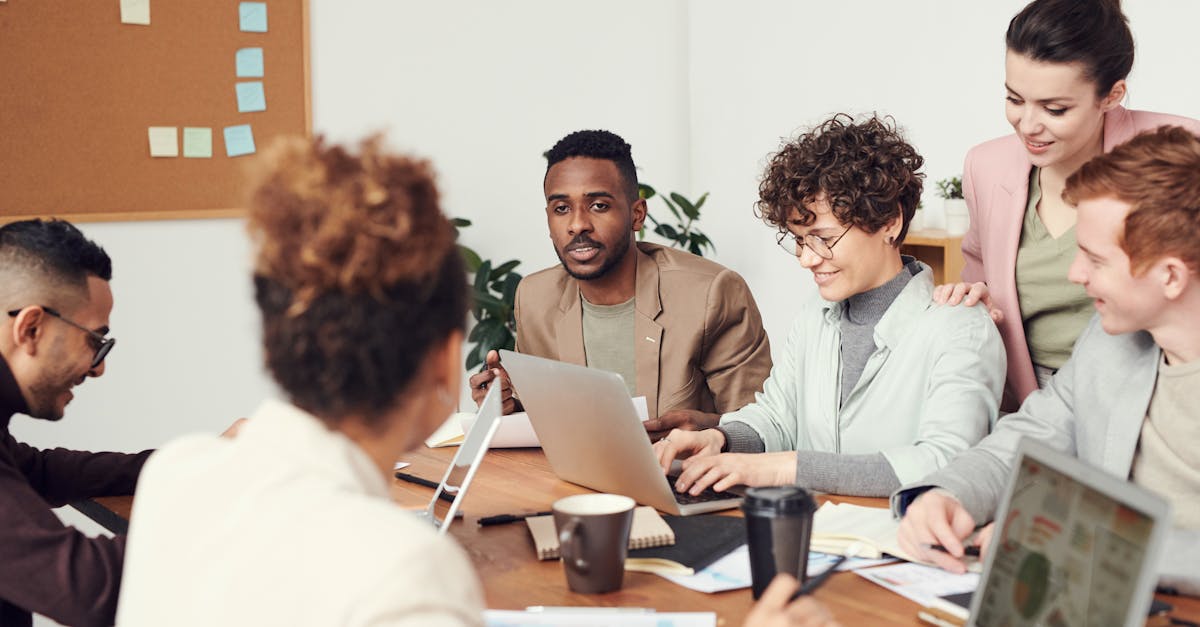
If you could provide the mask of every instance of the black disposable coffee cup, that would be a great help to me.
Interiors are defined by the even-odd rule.
[[[816,502],[808,491],[798,486],[753,488],[748,489],[741,508],[746,520],[750,558],[753,597],[757,600],[778,572],[787,572],[803,582],[806,577],[806,567]]]

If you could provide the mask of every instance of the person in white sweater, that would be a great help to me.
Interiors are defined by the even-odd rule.
[[[287,400],[265,400],[234,440],[189,435],[154,453],[137,486],[117,622],[127,626],[196,625],[481,625],[482,600],[479,584],[463,551],[429,524],[389,500],[388,485],[395,460],[417,446],[455,409],[460,382],[460,357],[467,303],[463,269],[451,226],[440,210],[429,164],[383,152],[378,139],[364,141],[358,154],[318,141],[292,137],[273,146],[248,211],[248,226],[255,243],[254,293],[261,312],[266,364]]]

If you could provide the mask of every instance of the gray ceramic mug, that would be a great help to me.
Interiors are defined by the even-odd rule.
[[[628,497],[610,494],[582,494],[563,498],[555,502],[552,507],[568,587],[573,591],[583,593],[603,593],[621,589],[635,501]]]

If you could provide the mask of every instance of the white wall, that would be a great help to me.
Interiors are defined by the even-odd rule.
[[[815,293],[806,274],[773,245],[770,230],[751,216],[758,175],[781,138],[838,110],[890,112],[926,157],[930,180],[956,174],[969,145],[1006,132],[1002,104],[1003,31],[1021,0],[978,2],[855,0],[821,3],[778,0],[567,3],[544,0],[445,3],[354,0],[311,0],[315,126],[337,140],[353,139],[373,130],[386,130],[394,146],[431,157],[440,173],[446,211],[476,221],[464,234],[465,242],[494,259],[522,258],[525,273],[554,263],[541,208],[542,152],[563,134],[582,127],[610,128],[631,141],[644,180],[691,195],[712,191],[702,227],[718,244],[716,259],[743,273],[755,291],[777,349],[796,305]],[[14,434],[35,444],[121,450],[150,447],[184,431],[220,429],[274,390],[261,368],[256,312],[250,298],[248,247],[239,220],[82,224],[114,256],[116,305],[111,324],[119,342],[104,377],[82,386],[64,421],[54,424],[16,418]],[[1126,3],[1140,51],[1131,82],[1131,105],[1200,117],[1200,84],[1193,80],[1200,52],[1190,28],[1200,21],[1200,3],[1140,0]]]

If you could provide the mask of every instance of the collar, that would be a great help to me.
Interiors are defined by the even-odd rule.
[[[904,268],[902,272],[908,272],[912,275],[875,326],[875,339],[878,347],[895,346],[906,336],[907,331],[932,304],[933,283],[932,268],[908,255],[903,255]],[[833,303],[826,301],[823,310],[826,323],[837,328],[845,311],[845,301]]]
[[[635,242],[635,307],[638,312],[653,321],[662,311],[659,289],[660,283],[660,270],[655,255],[662,246],[644,242]],[[580,308],[582,300],[578,280],[568,274],[564,270],[566,284],[558,305],[559,310],[565,313]]]
[[[0,355],[0,425],[7,429],[8,422],[13,414],[22,413],[28,413],[28,405],[5,359]]]

